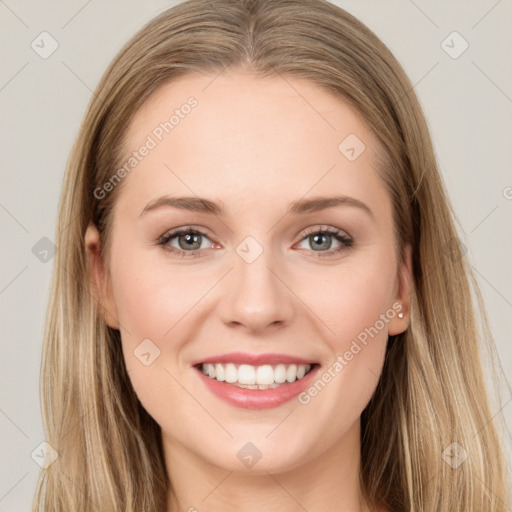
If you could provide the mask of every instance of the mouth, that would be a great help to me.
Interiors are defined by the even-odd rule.
[[[264,409],[279,406],[297,396],[313,382],[320,367],[319,363],[299,358],[277,355],[266,356],[262,355],[234,354],[216,357],[194,363],[193,367],[208,390],[222,400],[234,406],[250,409]]]
[[[255,366],[247,364],[221,363],[201,363],[196,366],[204,375],[218,382],[223,382],[239,388],[246,389],[260,390],[275,389],[281,386],[293,383],[302,379],[312,371],[316,364],[282,364],[272,365],[268,364]]]

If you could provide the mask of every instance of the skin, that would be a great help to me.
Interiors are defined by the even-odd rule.
[[[369,511],[358,482],[360,458],[360,416],[371,397],[381,373],[388,336],[403,332],[408,326],[411,261],[409,247],[405,264],[400,266],[394,248],[391,199],[374,166],[377,141],[362,119],[344,102],[306,80],[289,77],[258,78],[246,69],[214,75],[189,75],[162,87],[139,110],[128,129],[125,145],[126,154],[138,149],[155,127],[193,95],[199,103],[123,181],[114,209],[114,225],[109,262],[100,261],[98,231],[90,224],[84,240],[93,265],[91,279],[110,326],[121,331],[123,353],[133,386],[143,406],[161,426],[167,467],[175,494],[169,494],[168,511],[193,510],[254,512],[266,509],[285,511]],[[234,351],[253,353],[284,353],[315,360],[327,370],[363,330],[371,326],[398,301],[403,305],[404,318],[393,317],[320,393],[305,406],[294,399],[278,407],[259,411],[242,409],[221,401],[206,388],[191,363],[199,359]],[[190,225],[205,232],[199,257],[181,256],[165,250],[157,240],[172,229]],[[151,201],[163,195],[204,197],[220,203],[226,212],[219,216],[164,207],[139,215]],[[286,213],[292,201],[336,194],[348,195],[367,204],[374,214],[346,205],[304,214]],[[311,227],[313,235],[326,227],[337,228],[354,240],[352,247],[323,258],[320,253],[342,246],[333,236],[320,247],[304,231]],[[337,149],[341,141],[353,132],[367,147],[355,161],[350,161]],[[132,352],[148,337],[160,349],[160,356],[147,367]],[[250,264],[236,252],[237,246],[250,234],[264,251]],[[240,462],[236,453],[248,442],[252,442],[263,456],[251,469]],[[178,236],[167,244],[180,249]]]

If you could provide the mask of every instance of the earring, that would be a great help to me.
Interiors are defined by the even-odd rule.
[[[404,316],[405,315],[401,312],[397,314],[398,318],[402,319]]]

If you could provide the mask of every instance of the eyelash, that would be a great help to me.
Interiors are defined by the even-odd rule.
[[[323,228],[313,228],[306,230],[299,242],[301,242],[305,239],[313,234],[326,234],[332,236],[342,244],[337,248],[326,251],[312,251],[315,257],[327,257],[350,249],[354,243],[353,239],[343,234],[343,232],[334,228],[327,227]],[[185,257],[200,257],[202,249],[198,249],[190,251],[184,251],[168,245],[171,240],[182,234],[193,234],[208,238],[208,234],[194,228],[190,226],[186,226],[166,233],[159,238],[158,243],[166,250],[174,254]]]

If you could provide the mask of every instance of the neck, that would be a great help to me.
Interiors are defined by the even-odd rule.
[[[338,443],[327,451],[301,465],[282,471],[266,471],[262,464],[258,471],[240,472],[220,468],[199,457],[185,446],[163,435],[164,451],[171,489],[168,498],[167,512],[223,512],[227,510],[237,510],[245,512],[259,512],[263,510],[278,510],[282,512],[296,512],[301,509],[310,512],[320,512],[345,510],[352,512],[367,512],[371,510],[363,496],[359,481],[360,455],[360,426],[358,421]]]

